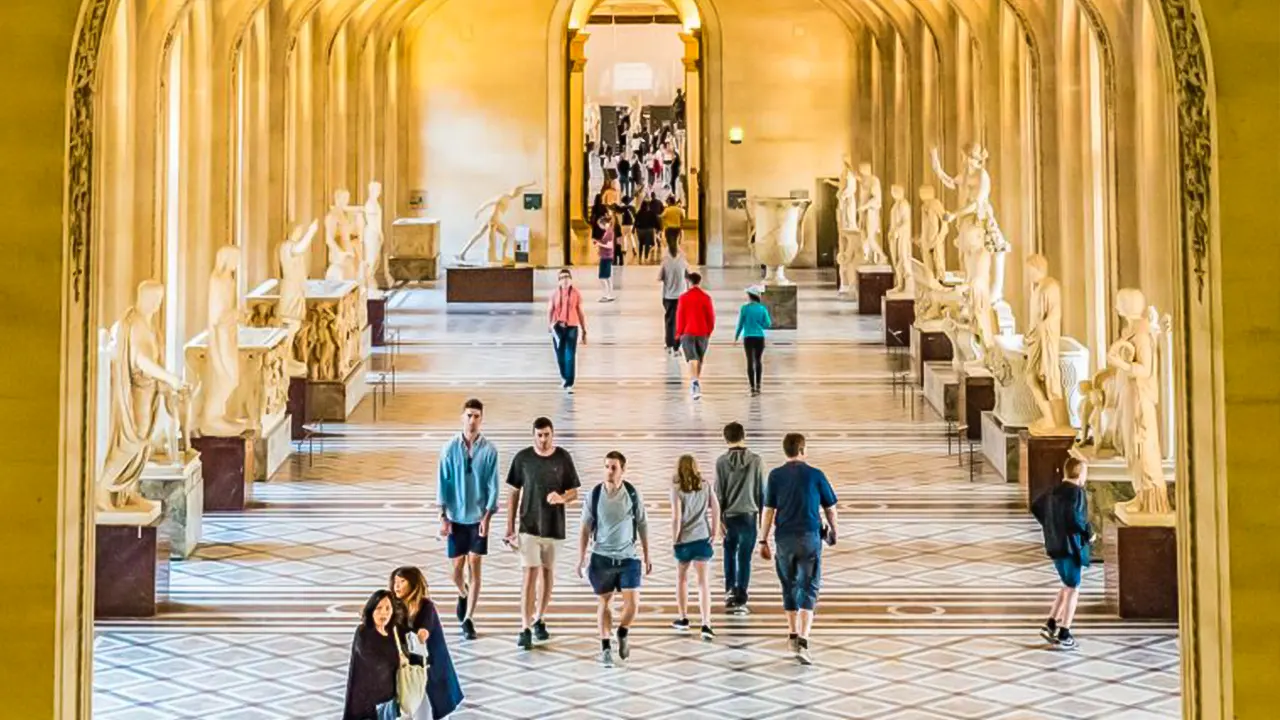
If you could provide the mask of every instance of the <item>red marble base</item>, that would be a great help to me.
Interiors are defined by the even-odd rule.
[[[1063,479],[1063,466],[1076,439],[1073,435],[1047,436],[1033,435],[1024,430],[1019,433],[1019,481],[1024,492],[1027,508],[1042,494],[1054,488]]]
[[[1104,566],[1105,590],[1108,603],[1123,619],[1145,619],[1178,620],[1178,568],[1176,530],[1172,527],[1130,527],[1121,525],[1111,517],[1104,521]]]
[[[967,426],[966,438],[973,441],[979,441],[982,437],[982,412],[994,410],[996,398],[993,376],[969,376],[962,373],[959,392],[960,392],[959,405],[964,422]]]
[[[894,279],[892,271],[869,271],[857,270],[856,274],[858,297],[858,307],[857,314],[862,315],[881,315],[884,295],[894,287]]]
[[[192,445],[201,455],[204,485],[204,512],[223,511],[238,512],[244,510],[249,491],[246,480],[253,477],[252,467],[253,457],[250,439],[243,437],[217,437],[204,436],[193,439]]]
[[[385,298],[367,298],[367,317],[371,332],[371,343],[373,347],[382,347],[386,345],[385,334],[386,302]]]
[[[914,298],[892,298],[886,297],[883,301],[884,339],[885,345],[889,347],[909,347],[911,334],[910,329],[915,320],[915,303]]]
[[[308,380],[304,377],[290,377],[287,405],[287,411],[291,417],[291,439],[295,441],[303,440],[306,436],[305,425],[308,420],[307,410],[308,406]]]
[[[534,299],[534,275],[532,267],[505,268],[501,267],[455,267],[446,269],[446,303],[531,303]]]
[[[158,607],[168,599],[170,543],[158,533],[156,526],[115,526],[97,525],[96,530],[94,601],[94,619],[154,617]]]

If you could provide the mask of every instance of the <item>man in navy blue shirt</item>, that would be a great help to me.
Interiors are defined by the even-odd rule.
[[[1077,607],[1079,587],[1082,579],[1082,569],[1090,564],[1090,544],[1095,536],[1088,518],[1088,507],[1085,486],[1087,478],[1087,466],[1077,457],[1071,456],[1064,462],[1064,478],[1062,482],[1036,499],[1031,506],[1032,513],[1043,527],[1045,552],[1053,563],[1063,585],[1056,597],[1048,619],[1040,632],[1047,642],[1064,649],[1075,649],[1078,643],[1070,630]]]
[[[811,665],[808,641],[820,585],[822,541],[835,545],[837,534],[836,496],[826,476],[806,462],[804,435],[792,433],[784,437],[783,448],[788,462],[770,472],[765,490],[762,526],[761,555],[766,561],[773,555],[769,543],[770,533],[776,529],[777,545],[775,567],[782,586],[784,607],[788,620],[790,646],[800,664]]]

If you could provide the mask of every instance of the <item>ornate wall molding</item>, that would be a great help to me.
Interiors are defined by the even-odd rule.
[[[67,165],[67,245],[70,256],[70,283],[74,303],[87,303],[87,289],[92,247],[95,112],[96,108],[96,79],[101,47],[112,0],[88,0],[82,15],[82,22],[74,44],[70,84]]]
[[[1173,64],[1173,77],[1176,100],[1183,236],[1191,263],[1190,271],[1195,281],[1197,302],[1204,305],[1211,223],[1213,155],[1211,92],[1207,53],[1192,0],[1161,0],[1159,4],[1162,11]]]

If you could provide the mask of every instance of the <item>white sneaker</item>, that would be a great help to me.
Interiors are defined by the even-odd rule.
[[[696,400],[701,398],[702,395],[700,382],[696,380],[691,383],[691,392],[692,398]]]

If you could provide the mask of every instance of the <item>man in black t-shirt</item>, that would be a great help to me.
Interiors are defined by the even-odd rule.
[[[553,588],[554,568],[557,544],[565,539],[566,505],[577,500],[580,482],[570,453],[554,445],[554,428],[550,419],[541,416],[533,423],[534,445],[517,453],[512,461],[506,484],[513,488],[510,494],[505,541],[519,549],[523,571],[521,598],[522,630],[518,639],[518,647],[527,650],[532,648],[534,638],[543,642],[550,638],[544,619]],[[541,579],[541,594],[537,592]],[[534,614],[535,598],[538,610]]]

